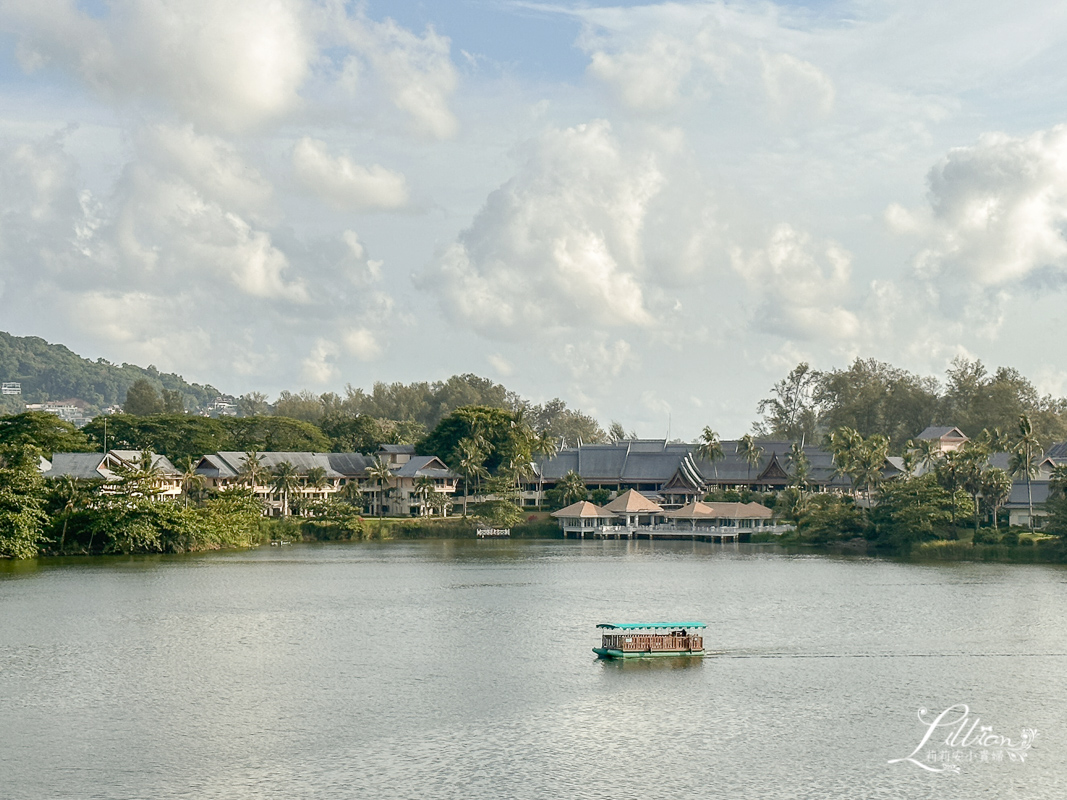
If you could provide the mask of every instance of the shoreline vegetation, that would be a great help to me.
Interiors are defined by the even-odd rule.
[[[275,541],[344,541],[473,537],[478,525],[512,529],[513,537],[561,537],[555,523],[526,506],[521,487],[537,480],[536,462],[552,459],[564,442],[625,442],[637,438],[614,421],[606,432],[595,420],[557,399],[537,406],[489,380],[466,375],[435,383],[376,385],[371,393],[349,387],[345,396],[283,393],[273,406],[261,395],[242,396],[212,417],[191,413],[179,391],[140,377],[128,384],[123,414],[99,415],[80,429],[50,413],[31,411],[0,417],[0,558],[28,559],[40,555],[175,553],[253,547]],[[777,521],[795,526],[793,533],[752,539],[789,548],[868,553],[923,560],[1067,561],[1067,458],[1054,463],[1043,455],[1049,443],[1067,441],[1067,398],[1040,397],[1025,377],[1005,367],[990,375],[980,363],[957,359],[947,373],[944,385],[874,361],[857,359],[849,369],[817,372],[800,363],[757,407],[762,418],[736,444],[738,456],[758,466],[762,439],[794,442],[779,464],[775,487],[759,486],[758,475],[718,488],[710,481],[694,485],[707,502],[757,502],[771,509]],[[244,452],[371,452],[383,442],[409,445],[440,457],[463,481],[463,514],[448,517],[447,501],[434,517],[373,518],[359,484],[327,498],[289,498],[297,477],[271,473],[284,500],[281,519],[266,517],[248,475],[226,487],[206,485],[194,464],[202,454],[225,450]],[[117,479],[42,478],[42,462],[56,453],[104,452],[113,447],[142,454],[139,465],[125,465]],[[571,471],[538,488],[538,513],[585,500],[601,505],[620,489]],[[711,476],[726,454],[716,432],[707,426],[691,451]],[[153,454],[167,457],[181,472],[181,494],[164,501]],[[1030,529],[1005,528],[1013,484],[1025,488]],[[804,443],[831,456],[835,491],[813,476]],[[949,450],[921,432],[941,424],[960,425],[960,441]],[[1045,470],[1043,502],[1039,505],[1031,492],[1040,468]]]

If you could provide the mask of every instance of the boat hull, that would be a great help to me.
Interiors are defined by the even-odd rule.
[[[657,658],[662,657],[697,657],[704,656],[705,652],[703,649],[678,651],[679,650],[663,651],[626,651],[609,648],[592,648],[593,652],[597,654],[599,658],[606,659]]]

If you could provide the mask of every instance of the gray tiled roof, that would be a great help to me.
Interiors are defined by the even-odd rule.
[[[348,477],[364,475],[370,465],[374,463],[373,457],[357,453],[329,453],[327,457],[333,470]]]
[[[51,468],[42,475],[47,478],[60,478],[69,476],[78,479],[110,479],[114,477],[110,470],[101,467],[106,455],[102,453],[53,453]]]
[[[1045,455],[1050,458],[1051,458],[1057,462],[1067,460],[1067,442],[1061,442],[1051,445]]]
[[[958,432],[962,437],[967,438],[959,429],[953,426],[929,426],[914,438],[917,440],[937,440],[954,431]]]
[[[759,463],[752,467],[737,451],[737,441],[722,441],[724,458],[714,463],[695,457],[696,444],[666,443],[662,440],[640,440],[602,445],[585,445],[560,451],[555,457],[542,461],[539,467],[545,482],[555,482],[569,471],[574,470],[588,483],[667,483],[683,465],[683,461],[690,455],[704,481],[711,483],[734,484],[754,483],[774,457],[788,473],[791,442],[762,440],[756,443],[763,449]],[[810,465],[809,480],[815,483],[838,486],[849,486],[848,478],[833,476],[834,469],[832,454],[820,447],[808,445],[803,448]]]
[[[181,471],[177,469],[167,457],[159,454],[152,454],[152,465],[167,475],[180,475]],[[113,450],[108,451],[127,463],[137,466],[141,465],[142,451],[132,450]]]
[[[299,474],[305,474],[311,468],[318,467],[324,469],[327,478],[340,478],[346,476],[332,468],[329,457],[331,454],[307,452],[259,452],[260,461],[264,468],[272,470],[284,461],[293,465]],[[247,456],[246,452],[234,451],[224,451],[217,453],[235,472],[239,472]]]
[[[379,446],[379,452],[382,452],[390,454],[400,454],[415,455],[415,448],[413,445],[399,444],[383,444]]]
[[[399,477],[429,477],[440,478],[457,477],[437,456],[412,456],[407,462],[399,467],[394,473]]]
[[[1025,481],[1014,481],[1009,499],[1004,507],[1019,509],[1029,507],[1027,485]],[[1049,481],[1032,480],[1030,486],[1033,504],[1036,508],[1047,501],[1049,494]]]

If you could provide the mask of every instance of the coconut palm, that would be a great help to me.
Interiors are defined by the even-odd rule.
[[[470,484],[472,476],[479,479],[483,476],[488,476],[488,472],[483,465],[486,457],[485,451],[478,444],[476,439],[468,437],[462,439],[457,443],[458,461],[460,468],[464,475],[463,518],[467,517],[467,507]]]
[[[197,493],[203,489],[205,482],[204,477],[196,471],[196,465],[191,457],[186,457],[182,465],[181,484],[185,507],[188,507],[190,496],[195,492]]]
[[[1036,455],[1041,452],[1039,440],[1035,434],[1030,417],[1026,414],[1021,414],[1018,423],[1018,437],[1014,446],[1014,452],[1017,457],[1012,459],[1012,474],[1017,477],[1021,475],[1025,477],[1028,497],[1028,522],[1030,530],[1034,530],[1034,523],[1032,489],[1031,480],[1037,475]]]
[[[63,553],[65,546],[65,540],[69,519],[73,512],[85,502],[86,495],[80,482],[69,474],[60,479],[56,492],[57,496],[62,502],[62,511],[64,518],[59,549],[59,554]]]
[[[299,477],[296,467],[288,461],[281,461],[271,471],[272,479],[272,491],[282,495],[282,517],[289,515],[289,496],[299,485]]]
[[[584,500],[588,497],[588,492],[584,482],[580,475],[573,470],[569,470],[557,483],[556,488],[560,493],[562,505],[566,506],[579,501]]]
[[[982,475],[981,495],[985,503],[991,510],[993,528],[998,530],[998,523],[997,518],[999,510],[1010,496],[1012,485],[1010,476],[1003,470],[994,467],[986,470]]]
[[[940,441],[933,439],[925,439],[919,441],[917,448],[918,454],[918,463],[928,471],[932,470],[943,454],[940,448]]]
[[[433,479],[427,476],[419,476],[414,480],[413,495],[419,498],[423,507],[429,505],[428,500],[436,491],[436,485]]]
[[[237,476],[239,481],[246,483],[253,492],[258,484],[259,478],[270,472],[263,463],[262,457],[257,451],[252,450],[245,453],[245,457]]]
[[[316,491],[321,491],[329,485],[326,468],[319,466],[315,466],[308,469],[306,473],[306,486]]]
[[[531,452],[532,456],[541,456],[541,460],[536,469],[538,484],[538,511],[543,507],[543,488],[544,482],[543,473],[544,462],[555,457],[558,451],[558,444],[554,436],[547,431],[543,431],[536,435],[532,443]]]
[[[380,457],[376,457],[372,463],[367,469],[368,477],[377,482],[379,487],[378,510],[378,515],[380,521],[384,514],[384,501],[387,484],[391,483],[394,476],[387,463],[383,461]]]
[[[695,451],[696,455],[700,458],[708,461],[712,464],[715,477],[717,478],[717,461],[725,459],[723,447],[718,435],[710,426],[705,426],[701,434],[698,445]]]
[[[746,434],[738,440],[735,448],[735,452],[744,459],[748,466],[748,482],[751,483],[751,472],[759,463],[765,450],[757,442],[751,434]]]
[[[358,483],[354,480],[350,480],[342,489],[340,493],[342,501],[349,505],[362,510],[365,503],[365,499],[364,494]]]

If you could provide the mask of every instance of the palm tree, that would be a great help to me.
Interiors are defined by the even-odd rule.
[[[538,510],[542,510],[543,502],[543,467],[545,461],[555,457],[558,451],[558,444],[554,436],[547,431],[543,431],[534,438],[531,447],[531,455],[543,457],[536,470],[538,482]]]
[[[937,481],[950,494],[951,510],[952,538],[956,538],[957,504],[957,493],[962,486],[965,478],[965,458],[962,451],[943,452],[937,466]]]
[[[746,434],[738,440],[734,451],[745,460],[748,466],[748,481],[751,485],[751,472],[759,463],[764,451],[751,434]]]
[[[788,461],[793,469],[793,477],[792,484],[797,487],[802,496],[807,485],[807,479],[810,469],[810,463],[805,453],[802,445],[798,442],[794,442],[791,446]]]
[[[971,496],[974,508],[974,529],[977,533],[979,526],[979,500],[984,484],[985,466],[989,456],[988,446],[980,439],[967,442],[962,449],[963,455],[963,487]]]
[[[995,467],[986,470],[982,475],[981,495],[992,513],[992,522],[994,530],[998,529],[997,517],[999,509],[1010,496],[1012,485],[1010,477],[1005,471]]]
[[[428,500],[431,495],[435,493],[436,485],[433,479],[427,476],[418,476],[415,481],[413,494],[419,498],[423,507],[428,506]]]
[[[186,458],[183,463],[181,477],[182,493],[184,497],[184,504],[187,509],[190,495],[195,491],[198,492],[203,488],[205,481],[204,477],[196,471],[196,465],[191,456]]]
[[[364,506],[365,500],[363,492],[359,485],[355,480],[350,480],[342,489],[340,494],[342,501],[354,507],[359,508],[361,512]]]
[[[925,439],[919,441],[918,448],[918,461],[920,465],[924,466],[927,471],[931,470],[943,454],[940,448],[940,441],[933,439]]]
[[[315,466],[308,469],[306,473],[306,486],[316,491],[320,491],[326,488],[329,484],[326,468],[319,466]]]
[[[256,450],[252,450],[245,453],[245,457],[237,476],[240,481],[249,485],[249,487],[254,493],[260,477],[270,472],[262,462],[262,457]]]
[[[477,441],[473,438],[468,437],[460,440],[457,444],[459,466],[464,475],[463,518],[467,517],[467,506],[471,476],[481,477],[488,474],[484,467],[484,463],[486,456],[484,450],[478,446]]]
[[[273,477],[272,488],[274,492],[282,495],[283,504],[282,509],[282,517],[287,516],[289,512],[289,494],[299,486],[299,478],[298,473],[294,465],[288,461],[282,461],[275,466],[271,472]]]
[[[698,445],[695,452],[698,457],[711,462],[716,479],[717,477],[717,461],[725,458],[725,456],[721,442],[717,433],[709,426],[705,426],[701,434]]]
[[[393,474],[387,463],[383,461],[380,457],[376,457],[367,470],[368,477],[378,482],[379,489],[378,510],[378,516],[380,521],[384,514],[384,506],[385,490],[386,484],[390,483],[393,478]]]
[[[564,507],[587,498],[588,492],[584,482],[580,475],[573,470],[570,470],[558,481],[555,488],[560,492],[561,501]]]
[[[63,502],[62,512],[64,519],[59,548],[60,555],[64,552],[66,534],[70,515],[84,502],[85,496],[79,481],[70,475],[66,475],[59,481],[57,494]]]
[[[1033,503],[1031,482],[1037,471],[1035,460],[1035,455],[1040,452],[1040,441],[1034,433],[1032,422],[1027,414],[1022,414],[1019,419],[1018,426],[1019,437],[1015,444],[1014,449],[1017,459],[1012,459],[1013,476],[1024,475],[1026,480],[1028,496],[1028,523],[1031,533],[1034,529]]]

